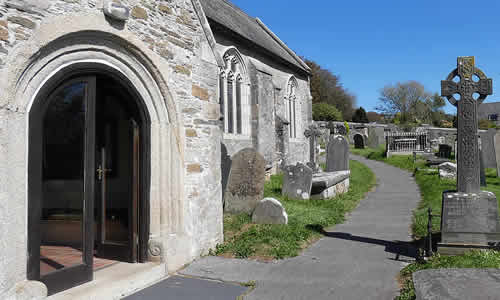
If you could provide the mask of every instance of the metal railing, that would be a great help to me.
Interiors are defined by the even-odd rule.
[[[387,157],[394,153],[411,153],[416,151],[418,152],[422,152],[426,150],[428,142],[428,132],[385,132],[386,146]]]

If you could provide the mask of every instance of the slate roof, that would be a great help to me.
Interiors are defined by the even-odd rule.
[[[261,26],[255,18],[251,17],[227,0],[199,0],[208,19],[226,28],[240,36],[254,43],[296,67],[310,74],[310,71],[301,60],[296,58],[286,50],[286,46],[282,46],[276,39]]]

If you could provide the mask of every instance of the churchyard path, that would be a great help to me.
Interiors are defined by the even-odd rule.
[[[417,205],[420,199],[419,190],[410,173],[383,163],[354,156],[352,158],[365,164],[373,170],[377,177],[377,188],[368,194],[348,217],[345,223],[326,230],[324,237],[305,251],[300,256],[271,263],[216,257],[205,257],[195,262],[180,272],[181,275],[230,282],[245,283],[255,281],[255,287],[242,298],[246,300],[339,299],[392,299],[398,294],[399,288],[397,281],[398,273],[405,264],[414,260],[415,251],[411,244],[410,229],[412,211]],[[165,290],[164,296],[168,295],[168,290]],[[209,299],[209,295],[205,294],[205,299]]]

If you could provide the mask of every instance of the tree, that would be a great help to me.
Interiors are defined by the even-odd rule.
[[[431,96],[425,89],[423,85],[415,81],[410,81],[403,83],[398,83],[395,85],[389,85],[385,87],[380,91],[379,104],[376,108],[376,110],[383,114],[396,115],[396,112],[400,114],[399,120],[401,124],[411,123],[415,122],[420,123],[430,120],[430,114],[432,101]]]
[[[354,113],[353,118],[352,116],[352,121],[356,123],[368,123],[368,120],[366,112],[363,107],[359,107]]]
[[[339,111],[341,112],[343,119],[350,120],[352,116],[354,106],[356,101],[356,97],[344,88],[340,82],[339,76],[335,75],[330,71],[322,68],[316,63],[314,61],[305,59],[306,64],[310,67],[312,75],[310,81],[312,100],[313,103],[326,103],[335,107]]]
[[[330,105],[326,103],[312,103],[313,120],[318,121],[341,121],[342,119],[342,115],[340,111],[334,106]]]

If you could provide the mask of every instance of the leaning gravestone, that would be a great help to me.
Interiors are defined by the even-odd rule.
[[[457,117],[458,121],[457,132],[458,147],[457,176],[457,191],[444,192],[442,202],[441,242],[438,246],[438,251],[443,254],[459,254],[475,247],[486,247],[491,243],[498,242],[500,229],[498,221],[498,201],[493,193],[480,191],[480,171],[477,106],[484,101],[487,96],[492,94],[492,80],[486,78],[485,74],[474,65],[474,57],[459,57],[457,61],[457,68],[450,73],[445,81],[441,81],[442,96],[446,97],[450,103],[458,108]],[[455,100],[454,94],[460,94],[460,101]],[[478,93],[479,97],[475,101],[473,93]],[[476,83],[473,79],[474,75],[480,79]],[[458,76],[458,83],[452,80]]]
[[[264,190],[266,162],[262,155],[258,153],[255,149],[247,148],[240,151],[233,156],[227,185],[224,197],[225,204],[224,211],[231,213],[252,213],[259,201],[263,198]]]
[[[349,146],[347,140],[342,136],[339,135],[335,136],[330,136],[330,140],[327,147],[327,151],[326,172],[330,172],[341,171],[349,170]]]
[[[301,163],[297,163],[295,166],[291,165],[285,167],[284,172],[283,180],[282,191],[283,196],[287,196],[288,198],[293,199],[306,200],[310,198],[312,183],[313,171],[307,166]]]

